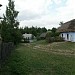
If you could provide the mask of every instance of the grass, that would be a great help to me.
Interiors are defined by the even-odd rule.
[[[57,49],[64,50],[75,50],[75,43],[69,42],[62,42],[58,43],[52,43],[55,45],[52,45],[53,49]]]
[[[63,54],[64,55],[59,54],[55,54],[51,52],[47,51],[49,52],[41,50],[41,48],[38,48],[34,49],[34,46],[43,45],[41,46],[45,47],[50,44],[45,43],[45,41],[37,41],[39,42],[28,44],[21,44],[15,49],[17,50],[14,50],[9,58],[6,62],[5,66],[3,66],[0,72],[1,72],[0,75],[75,75],[75,56],[73,55],[70,56],[70,55],[67,56]],[[52,42],[51,47],[54,51],[54,49],[58,50],[58,49],[62,50],[66,50],[70,49],[71,50],[75,50],[75,46],[74,48],[75,43],[67,42],[63,42],[65,43],[53,43]]]

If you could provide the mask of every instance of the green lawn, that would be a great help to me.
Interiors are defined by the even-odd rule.
[[[44,42],[46,41],[39,41],[39,42],[28,44],[21,44],[15,49],[17,50],[14,50],[9,58],[6,62],[6,65],[2,67],[0,75],[75,75],[75,45],[74,47],[75,43],[67,42],[56,43],[48,44]],[[69,49],[69,54],[68,52]]]

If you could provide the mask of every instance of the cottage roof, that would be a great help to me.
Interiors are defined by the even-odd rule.
[[[67,22],[60,26],[57,30],[57,32],[75,32],[75,19],[72,20]]]
[[[45,38],[46,37],[46,33],[42,33],[40,36],[40,37],[44,37]]]

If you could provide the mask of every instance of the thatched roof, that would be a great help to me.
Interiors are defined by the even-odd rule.
[[[42,33],[40,36],[40,38],[45,38],[46,37],[46,33]]]
[[[62,25],[60,25],[62,26],[57,29],[57,32],[75,32],[75,19],[72,20],[67,22]]]

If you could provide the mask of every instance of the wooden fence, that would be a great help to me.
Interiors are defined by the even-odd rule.
[[[12,49],[13,51],[14,45],[12,42],[6,43],[1,43],[0,41],[0,60],[2,61],[6,59],[7,59],[7,58],[11,53]]]

